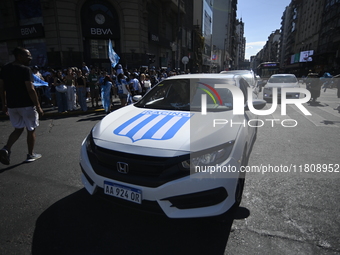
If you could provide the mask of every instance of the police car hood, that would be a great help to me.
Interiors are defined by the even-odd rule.
[[[108,115],[93,128],[92,134],[96,145],[107,149],[130,153],[134,154],[165,157],[170,157],[187,154],[191,152],[198,151],[219,145],[236,139],[239,129],[241,125],[236,125],[230,126],[229,122],[242,122],[243,116],[234,116],[231,111],[226,111],[213,113],[209,113],[205,116],[198,112],[173,111],[167,110],[159,110],[140,108],[131,105],[122,108]]]

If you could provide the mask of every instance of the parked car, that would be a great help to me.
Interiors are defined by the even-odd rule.
[[[140,209],[164,214],[171,218],[187,218],[223,215],[240,204],[245,180],[245,173],[239,170],[247,165],[252,146],[256,139],[257,129],[255,125],[258,117],[245,108],[243,115],[233,115],[233,93],[228,89],[217,86],[223,84],[238,87],[246,101],[249,85],[241,75],[227,74],[190,74],[169,77],[156,85],[143,97],[139,96],[137,103],[116,110],[97,123],[83,142],[81,148],[80,164],[82,173],[81,180],[89,194],[107,198],[113,202]],[[261,110],[266,104],[264,100],[256,100],[257,95],[252,93],[254,107]],[[252,125],[245,124],[251,119]]]
[[[278,98],[279,101],[281,98],[281,89],[284,88],[300,87],[299,82],[294,74],[273,74],[269,79],[264,87],[263,92],[263,99],[267,101],[271,101],[273,97],[273,88],[277,88]],[[300,97],[300,93],[292,92],[290,92],[286,94],[286,98],[298,98]]]

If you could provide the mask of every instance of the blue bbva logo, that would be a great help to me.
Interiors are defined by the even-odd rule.
[[[171,139],[190,118],[194,114],[183,112],[157,111],[146,110],[127,121],[114,130],[113,133],[120,136],[125,136],[130,138],[134,142],[144,139],[159,140],[166,140]]]

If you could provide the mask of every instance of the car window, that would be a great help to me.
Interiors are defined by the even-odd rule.
[[[216,84],[226,84],[235,86],[235,81],[232,79],[166,79],[158,84],[150,91],[138,102],[135,105],[136,107],[153,109],[170,110],[197,111],[201,111],[202,103],[202,95],[206,95],[207,111],[227,111],[232,109],[233,105],[233,100],[232,93],[226,88],[216,88]]]

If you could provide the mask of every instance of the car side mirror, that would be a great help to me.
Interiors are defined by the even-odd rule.
[[[132,98],[134,102],[138,102],[142,97],[141,95],[134,95],[136,96],[132,96],[134,97]]]

